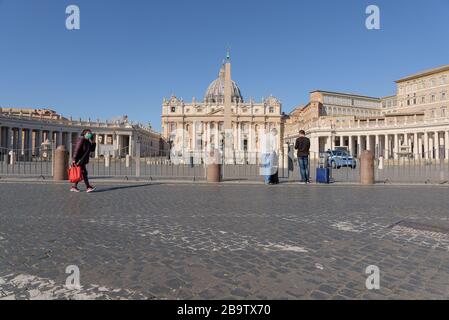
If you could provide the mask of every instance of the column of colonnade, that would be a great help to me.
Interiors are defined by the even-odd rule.
[[[36,157],[41,155],[41,150],[43,143],[47,143],[51,146],[54,142],[56,146],[65,145],[71,156],[72,151],[73,135],[78,133],[71,131],[57,131],[46,128],[40,128],[9,125],[11,126],[0,126],[0,148],[2,153],[5,154],[13,151],[17,159],[29,160],[32,156]]]
[[[220,121],[209,121],[201,122],[201,126],[197,125],[200,123],[196,121],[192,123],[189,123],[190,127],[189,134],[189,140],[191,137],[191,145],[189,142],[186,149],[200,151],[200,145],[198,140],[200,128],[202,128],[202,132],[201,137],[203,141],[202,150],[213,143],[217,149],[219,147],[221,136],[219,128],[220,126]],[[258,132],[256,132],[256,122],[234,122],[232,127],[234,150],[237,151],[244,151],[244,139],[246,133],[247,135],[247,151],[254,151],[256,148],[256,137],[258,136]],[[243,130],[246,123],[248,126],[248,131]],[[280,129],[281,128],[277,128],[279,133]],[[213,136],[214,140],[210,140]]]
[[[56,147],[64,145],[72,158],[73,148],[80,133],[80,129],[75,127],[71,128],[56,129],[49,126],[42,126],[38,124],[15,123],[6,121],[0,126],[0,154],[12,154],[14,151],[15,158],[20,161],[27,161],[34,157],[40,157],[42,154],[42,149],[43,145],[48,145],[48,148]],[[129,139],[128,146],[128,152],[132,154],[135,150],[134,133],[125,133],[121,134],[111,131],[112,132],[101,134],[107,137],[112,137],[113,150],[121,150],[125,144],[125,137]],[[119,154],[113,154],[118,156]]]
[[[335,147],[347,147],[349,152],[355,156],[360,156],[361,152],[365,150],[373,151],[377,157],[382,156],[387,159],[398,159],[401,157],[409,155],[415,159],[436,160],[449,160],[449,130],[420,130],[400,133],[369,134],[335,135],[328,135],[318,136],[318,141],[324,141],[324,146],[318,146],[312,145],[312,151],[335,149]],[[319,140],[323,138],[326,140]]]

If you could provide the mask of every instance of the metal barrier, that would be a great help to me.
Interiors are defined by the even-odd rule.
[[[178,180],[201,181],[206,180],[206,154],[201,152],[178,154],[171,152],[164,153],[158,152],[141,157],[124,156],[119,158],[107,157],[91,158],[87,168],[91,178],[118,178],[129,179],[133,178],[153,180]],[[375,158],[375,178],[377,183],[421,183],[444,184],[449,183],[449,161],[445,159],[436,159],[435,153],[429,153],[426,160],[426,154],[406,156],[389,152],[391,159],[381,157]],[[0,149],[0,176],[7,176],[34,177],[49,178],[53,176],[53,145],[30,150],[10,149]],[[262,180],[260,168],[261,158],[258,153],[241,152],[232,154],[232,159],[225,159],[224,155],[220,153],[220,159],[222,166],[222,176],[224,181],[240,180],[245,181],[258,181]],[[278,171],[281,182],[295,182],[300,180],[298,161],[295,156],[291,158],[287,155],[280,154],[279,159]],[[356,168],[343,166],[333,168],[331,172],[331,181],[338,182],[360,183],[359,158],[354,158],[356,162]],[[316,181],[316,169],[319,164],[319,154],[311,153],[309,163],[311,180]]]
[[[4,148],[0,149],[0,176],[14,176],[37,177],[48,178],[53,176],[53,165],[52,161],[54,154],[53,155],[54,148],[50,145],[45,147],[40,147],[32,149],[6,149]]]
[[[449,161],[446,159],[435,159],[435,155],[433,153],[428,156],[428,160],[425,154],[416,156],[406,157],[398,155],[394,156],[395,159],[386,159],[380,158],[376,159],[376,165],[375,169],[377,182],[390,183],[435,183],[444,184],[449,182]]]

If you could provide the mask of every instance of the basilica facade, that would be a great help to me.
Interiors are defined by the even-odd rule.
[[[218,76],[208,87],[202,101],[197,101],[194,97],[191,102],[186,102],[173,95],[168,99],[164,98],[162,106],[162,135],[171,146],[171,150],[175,150],[175,155],[185,159],[193,157],[200,162],[202,157],[209,150],[218,150],[223,156],[225,148],[231,150],[234,163],[256,163],[258,156],[264,147],[265,135],[270,132],[272,139],[272,147],[279,153],[283,152],[282,142],[283,138],[283,125],[282,106],[280,100],[272,96],[257,102],[252,99],[245,100],[239,87],[230,77],[231,64],[229,59],[221,66]],[[225,138],[225,132],[232,133]]]

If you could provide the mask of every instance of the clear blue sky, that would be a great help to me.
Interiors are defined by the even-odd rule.
[[[449,63],[449,0],[412,1],[406,0],[318,0],[310,1],[288,0],[191,0],[38,0],[0,0],[0,107],[49,107],[67,116],[107,120],[126,113],[133,120],[145,123],[151,121],[154,127],[160,129],[161,100],[173,93],[189,101],[193,97],[202,98],[208,85],[216,77],[228,44],[232,49],[233,78],[239,85],[245,98],[252,96],[257,99],[272,94],[282,99],[284,111],[288,112],[295,106],[308,101],[309,90],[318,89],[349,92],[375,96],[394,94],[394,80],[414,72]],[[81,10],[81,31],[67,31],[65,27],[65,7],[70,4],[78,4]],[[382,28],[379,32],[365,29],[365,9],[370,3],[380,6]]]

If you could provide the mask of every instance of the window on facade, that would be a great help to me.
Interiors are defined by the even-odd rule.
[[[446,98],[446,92],[442,92],[441,95],[441,100],[445,100]]]
[[[425,101],[425,97],[424,95],[421,99],[421,103],[423,103],[424,105]]]
[[[176,112],[176,107],[171,107],[171,111],[172,113]]]
[[[431,86],[434,87],[436,86],[436,81],[437,80],[433,79],[431,81]]]
[[[431,96],[431,102],[435,102],[435,96],[433,93]]]

